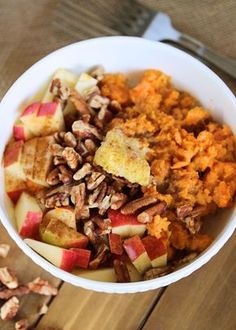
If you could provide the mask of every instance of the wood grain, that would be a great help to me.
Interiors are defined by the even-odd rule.
[[[153,310],[144,327],[143,330],[157,329],[158,330],[189,330],[187,329],[196,330],[236,330],[236,320],[235,316],[236,306],[236,266],[235,262],[236,258],[236,234],[235,234],[219,253],[207,264],[190,276],[168,287],[159,302]]]
[[[39,276],[44,279],[56,286],[60,285],[60,280],[52,276],[48,273],[39,267],[19,249],[15,243],[11,240],[9,236],[1,224],[0,227],[0,243],[8,243],[11,247],[9,254],[6,259],[0,257],[0,267],[4,267],[6,266],[15,271],[20,283],[25,284]],[[38,312],[39,308],[44,304],[48,304],[50,297],[39,295],[32,293],[24,297],[20,298],[20,309],[17,315],[16,319],[27,318],[31,325],[35,323],[39,317]],[[0,330],[10,330],[14,329],[14,321],[2,321],[0,318]]]

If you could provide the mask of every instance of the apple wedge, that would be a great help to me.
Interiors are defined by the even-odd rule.
[[[16,222],[19,234],[24,237],[34,238],[38,238],[39,230],[39,225],[42,220],[42,212],[35,198],[25,192],[23,192],[19,198],[16,205],[15,210],[15,214]]]
[[[25,182],[20,179],[15,178],[10,175],[5,171],[5,189],[8,196],[15,205],[20,196],[23,191],[25,190],[26,186]]]
[[[77,258],[78,258],[75,252],[71,250],[68,250],[48,244],[38,241],[31,239],[24,239],[25,243],[29,246],[36,252],[53,264],[59,268],[69,272],[74,268],[77,262]]]
[[[41,102],[33,102],[32,104],[28,105],[25,109],[21,114],[20,119],[19,117],[20,122],[22,122],[25,128],[26,129],[30,131],[33,135],[37,135],[36,134],[33,130],[33,123],[34,123],[39,109],[41,105]]]
[[[116,277],[115,272],[113,268],[102,268],[94,270],[87,269],[89,270],[77,269],[73,270],[73,274],[74,274],[83,278],[89,279],[97,281],[106,282],[116,282]]]
[[[21,140],[25,141],[33,137],[33,135],[31,131],[24,125],[24,123],[19,120],[17,120],[13,127],[13,134],[14,138],[16,141]]]
[[[109,235],[109,244],[111,253],[118,255],[122,255],[123,253],[123,246],[121,236],[117,234],[111,233]]]
[[[5,151],[4,156],[4,166],[5,174],[13,179],[18,179],[24,181],[25,179],[25,175],[21,162],[24,142],[22,141],[17,141],[8,145]]]
[[[108,216],[111,221],[112,231],[112,233],[120,235],[122,237],[131,237],[135,235],[143,236],[143,235],[146,230],[146,225],[141,223],[137,221],[137,217],[132,215],[124,215],[120,212],[116,210],[111,210],[111,208],[108,212]]]
[[[81,268],[87,269],[88,267],[91,255],[91,251],[89,250],[77,248],[73,248],[70,250],[74,251],[77,257],[75,266],[77,266]]]
[[[136,235],[124,241],[124,248],[132,263],[138,271],[138,272],[142,274],[143,273],[147,270],[152,267],[151,262],[146,251],[141,239],[138,235]]]
[[[74,88],[82,97],[85,96],[88,91],[97,85],[98,81],[90,75],[86,73],[82,73],[79,77],[79,78]]]
[[[68,206],[69,207],[59,207],[51,210],[46,213],[44,217],[46,219],[54,219],[59,220],[71,228],[76,229],[76,223],[75,212],[73,208]]]
[[[54,97],[54,96],[50,91],[52,83],[52,82],[54,79],[58,79],[61,81],[62,85],[64,85],[67,87],[73,88],[75,85],[78,79],[78,76],[71,72],[67,70],[61,68],[56,71],[51,80],[43,97],[42,102],[49,102],[53,101]]]
[[[59,220],[55,219],[45,219],[45,217],[40,225],[40,231],[39,229],[41,239],[43,242],[61,247],[66,248],[84,248],[87,246],[88,242],[88,238],[84,235],[69,227],[65,224]]]
[[[147,236],[142,239],[143,244],[148,255],[151,261],[152,267],[162,267],[167,265],[167,249],[166,245],[161,238],[159,239],[153,236]]]

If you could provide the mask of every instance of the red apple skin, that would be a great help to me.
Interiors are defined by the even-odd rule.
[[[25,140],[25,136],[24,127],[20,126],[14,126],[13,129],[13,135],[16,141],[23,140]]]
[[[156,237],[152,236],[147,236],[142,239],[142,242],[148,255],[151,261],[152,260],[153,260],[160,256],[161,256],[167,253],[167,249],[162,239],[157,239]]]
[[[71,272],[75,266],[77,262],[77,256],[75,252],[71,250],[69,250],[63,249],[62,256],[62,258],[60,266],[61,269],[66,271]]]
[[[7,148],[4,155],[4,167],[8,167],[9,166],[18,160],[19,154],[23,145],[24,142],[21,140],[22,141],[17,141],[7,147]]]
[[[25,189],[19,189],[21,190],[7,192],[8,197],[9,197],[14,204],[16,204],[21,194],[24,190]]]
[[[37,115],[38,117],[41,116],[53,116],[57,108],[58,104],[57,102],[50,102],[46,103],[42,103],[38,111]]]
[[[88,238],[85,236],[81,234],[81,236],[83,236],[79,242],[77,240],[75,243],[71,243],[71,248],[82,248],[80,249],[86,248],[86,247],[88,243]]]
[[[77,259],[76,257],[76,262],[75,266],[79,266],[81,268],[87,269],[88,267],[91,255],[91,251],[90,250],[75,248],[73,248],[69,250],[73,250],[71,251],[75,252]]]
[[[116,227],[126,225],[144,225],[137,221],[137,217],[133,215],[124,215],[120,212],[116,210],[113,210],[109,209],[108,214],[108,216],[111,221],[111,223],[112,227]]]
[[[129,257],[132,262],[138,258],[141,255],[146,252],[145,248],[140,237],[137,235],[125,240],[123,245],[125,250]]]
[[[109,241],[110,249],[111,253],[118,255],[122,255],[123,253],[123,248],[121,236],[117,234],[110,233],[109,236]]]
[[[41,102],[35,102],[31,104],[22,112],[21,117],[29,115],[35,113],[37,113],[41,104]]]
[[[19,234],[25,238],[29,238],[38,239],[39,237],[39,224],[41,223],[42,219],[42,212],[33,212],[29,211],[26,216],[26,218],[21,229],[20,230]]]

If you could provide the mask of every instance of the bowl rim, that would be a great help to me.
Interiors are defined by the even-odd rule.
[[[233,233],[236,227],[236,216],[226,225],[222,231],[209,247],[200,255],[189,264],[165,276],[150,280],[144,281],[124,283],[118,283],[97,281],[80,277],[60,269],[49,262],[28,246],[15,230],[10,222],[4,209],[0,207],[0,220],[10,236],[24,253],[34,261],[39,266],[54,276],[68,283],[84,288],[100,292],[113,293],[129,293],[142,292],[166,286],[179,280],[189,275],[198,269],[210,260],[223,246]],[[134,43],[147,44],[162,48],[168,51],[179,55],[188,59],[194,65],[199,67],[199,69],[203,70],[214,79],[216,83],[220,86],[231,100],[232,104],[236,107],[236,100],[233,94],[224,82],[211,70],[204,64],[190,55],[181,50],[166,44],[137,37],[119,36],[110,36],[106,37],[100,37],[76,42],[55,50],[42,58],[27,69],[10,87],[5,94],[0,104],[0,109],[25,77],[31,75],[31,71],[37,66],[47,60],[54,57],[59,53],[75,48],[79,45],[85,44],[118,40],[125,40]]]

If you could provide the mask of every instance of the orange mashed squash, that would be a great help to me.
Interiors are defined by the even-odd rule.
[[[185,205],[201,209],[198,219],[215,212],[219,208],[232,208],[236,187],[236,166],[235,137],[229,127],[215,122],[208,111],[192,96],[185,92],[177,90],[172,84],[170,77],[158,70],[146,70],[139,83],[134,87],[129,87],[125,76],[121,74],[107,74],[100,83],[102,94],[118,102],[121,106],[115,118],[110,122],[108,129],[118,127],[124,131],[128,136],[139,138],[148,149],[147,158],[151,168],[152,181],[150,185],[143,188],[143,194],[155,196],[161,201],[165,201],[169,209],[173,210],[173,214],[161,215],[166,220],[159,223],[166,224],[169,220],[170,240],[171,244],[177,249],[187,249],[193,251],[202,251],[210,244],[211,240],[207,235],[199,234],[192,235],[174,215],[178,207]],[[149,225],[149,234],[155,235],[155,222]],[[156,228],[156,236],[160,235],[160,228]]]

